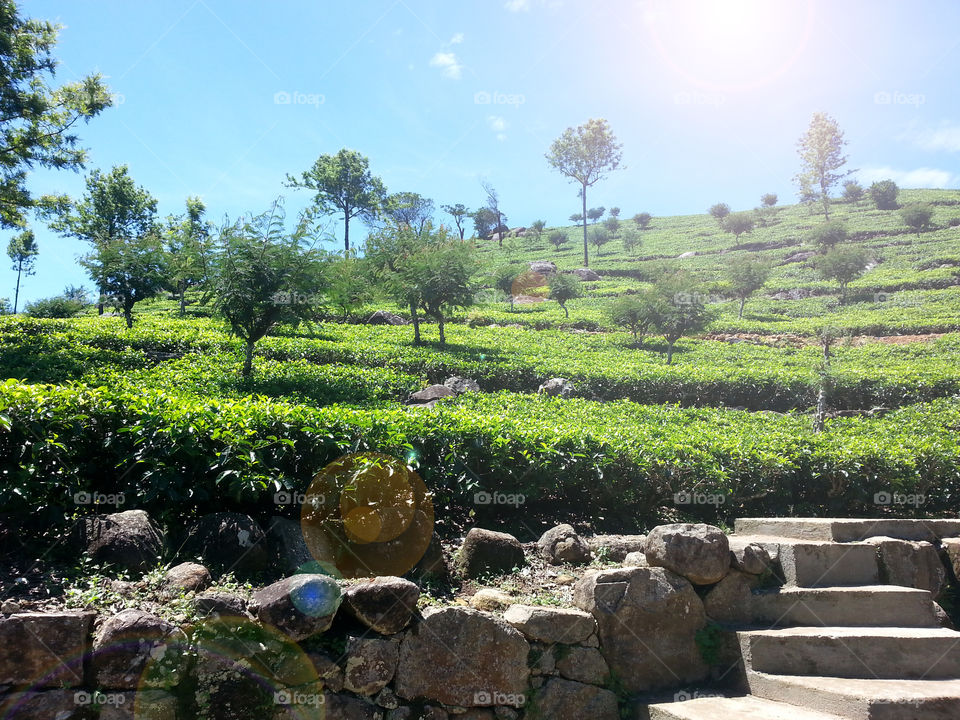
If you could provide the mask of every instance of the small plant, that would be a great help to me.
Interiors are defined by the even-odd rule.
[[[569,300],[575,299],[581,297],[583,293],[581,282],[576,276],[558,273],[549,280],[549,295],[550,299],[555,300],[565,312],[565,317],[569,319],[569,311],[566,304]]]
[[[24,310],[25,314],[31,317],[38,318],[70,318],[75,316],[83,310],[84,304],[80,301],[60,296],[38,300],[28,304]]]
[[[922,232],[932,229],[932,220],[934,212],[933,206],[927,203],[914,203],[904,207],[900,210],[900,214],[905,224],[915,232],[918,238]]]
[[[877,208],[881,210],[890,210],[897,209],[899,206],[897,199],[899,189],[895,182],[891,180],[876,181],[869,187],[869,192]]]
[[[720,657],[720,653],[724,644],[724,631],[720,626],[714,623],[709,623],[704,627],[697,631],[695,635],[695,643],[702,658],[707,665],[712,666],[718,664]]]

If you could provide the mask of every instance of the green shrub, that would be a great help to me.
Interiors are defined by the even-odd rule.
[[[37,300],[27,305],[23,312],[30,317],[37,318],[70,318],[75,316],[81,312],[84,306],[81,301],[61,296]]]

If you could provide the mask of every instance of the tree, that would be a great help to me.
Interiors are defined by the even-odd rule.
[[[615,236],[618,232],[620,228],[620,223],[618,218],[611,216],[605,222],[604,220],[604,225],[611,236]]]
[[[704,330],[710,318],[702,302],[702,294],[698,292],[685,273],[681,271],[663,277],[655,284],[654,289],[658,296],[654,312],[656,329],[668,343],[667,364],[672,364],[672,358],[676,341],[683,337]]]
[[[636,214],[633,218],[634,221],[641,230],[644,230],[648,228],[652,219],[651,213],[646,212],[642,212]]]
[[[626,227],[621,234],[621,240],[624,250],[631,253],[642,244],[638,232],[632,228]]]
[[[33,231],[27,230],[10,239],[7,249],[7,254],[12,262],[12,270],[17,273],[15,295],[12,312],[16,314],[18,305],[21,276],[28,277],[34,274],[34,265],[38,252],[38,248]]]
[[[933,206],[927,203],[914,203],[904,207],[900,210],[900,214],[905,224],[913,230],[919,239],[921,233],[932,228],[932,220],[934,212]]]
[[[489,211],[491,217],[495,218],[495,232],[498,233],[498,244],[502,249],[504,236],[506,232],[507,217],[502,212],[498,193],[488,181],[482,181],[481,186],[486,194],[487,202],[486,207]]]
[[[554,246],[556,253],[560,251],[561,247],[567,244],[569,239],[565,231],[557,230],[551,233],[548,237],[548,242]]]
[[[722,226],[724,219],[730,214],[731,210],[728,204],[724,203],[717,203],[710,207],[708,211],[711,216]]]
[[[802,192],[815,195],[822,205],[825,219],[829,220],[829,192],[837,183],[853,171],[838,172],[847,161],[847,156],[843,154],[843,149],[846,144],[843,133],[834,119],[824,113],[817,112],[813,115],[808,131],[798,140],[798,153],[801,159],[802,171],[795,177],[795,181]]]
[[[25,228],[27,210],[46,203],[46,199],[35,200],[25,185],[28,175],[34,167],[54,169],[81,169],[86,161],[86,151],[79,147],[75,128],[80,121],[87,122],[111,104],[110,96],[99,75],[90,75],[76,82],[52,88],[48,83],[54,78],[57,62],[52,53],[61,26],[44,21],[22,18],[13,0],[3,0],[0,4],[0,145],[0,228]]]
[[[457,229],[461,240],[464,240],[465,230],[465,219],[472,214],[468,208],[462,204],[458,204],[452,205],[443,205],[442,209],[453,217]]]
[[[570,215],[569,218],[570,221],[578,224],[582,222],[584,217],[582,214],[576,213]]]
[[[591,243],[597,248],[597,255],[600,256],[600,250],[602,246],[608,243],[611,239],[610,234],[605,228],[602,227],[592,228],[590,239]]]
[[[534,235],[537,242],[539,243],[546,226],[546,222],[538,219],[531,223],[530,230]]]
[[[323,254],[313,247],[315,231],[309,212],[301,216],[293,233],[285,231],[283,207],[277,201],[269,210],[246,221],[242,218],[227,224],[220,230],[211,269],[211,292],[215,308],[225,317],[235,335],[245,342],[245,355],[241,373],[245,378],[252,373],[253,354],[256,343],[280,322],[293,322],[311,317],[314,311],[313,306],[323,288]]]
[[[635,344],[639,344],[642,336],[656,323],[658,316],[657,309],[659,301],[658,296],[653,290],[645,290],[635,295],[626,295],[619,298],[608,308],[608,315],[613,323],[629,330],[633,335]]]
[[[762,206],[770,208],[775,207],[777,203],[778,199],[777,194],[773,193],[767,193],[761,196],[761,202]]]
[[[576,276],[567,274],[557,273],[548,280],[549,293],[549,297],[560,305],[564,310],[566,318],[569,318],[569,311],[566,304],[569,300],[578,298],[582,296],[582,285],[580,280]]]
[[[473,302],[475,289],[471,280],[478,267],[472,246],[458,241],[453,242],[442,233],[431,242],[423,246],[413,257],[404,279],[419,298],[419,304],[425,314],[438,322],[439,345],[446,345],[444,310],[469,307]]]
[[[735,235],[735,244],[739,245],[739,238],[742,234],[751,232],[754,227],[754,218],[752,214],[745,211],[730,214],[723,219],[722,226],[723,230]]]
[[[843,199],[847,202],[854,204],[858,203],[861,200],[865,193],[864,189],[860,183],[855,180],[851,180],[844,183]]]
[[[622,210],[618,207],[611,207],[608,212],[609,216],[612,218],[618,218]]]
[[[92,244],[94,257],[101,248],[150,236],[155,237],[160,234],[156,224],[156,199],[144,188],[136,185],[130,176],[126,165],[114,166],[109,173],[104,174],[98,168],[87,177],[85,195],[78,201],[66,201],[57,207],[50,224],[51,228],[65,236],[77,238]],[[100,296],[107,295],[107,288],[98,285]],[[98,311],[102,315],[104,304],[102,300],[98,303]]]
[[[604,214],[606,210],[603,206],[600,207],[588,209],[587,216],[591,222],[595,224]]]
[[[351,219],[358,218],[368,222],[380,214],[386,195],[386,189],[381,180],[370,172],[368,158],[355,151],[344,148],[335,155],[321,155],[309,170],[303,172],[299,178],[287,174],[286,187],[307,189],[314,192],[313,202],[316,209],[325,214],[342,213],[344,222],[344,250],[350,252],[349,228]]]
[[[356,258],[351,254],[328,263],[326,267],[325,297],[329,305],[339,310],[342,320],[348,319],[353,311],[372,300],[371,284],[366,274],[363,260]]]
[[[488,207],[482,207],[475,211],[472,216],[474,223],[475,232],[478,237],[485,240],[489,239],[494,233],[499,231],[497,223],[497,217]]]
[[[384,212],[398,224],[405,224],[418,233],[422,232],[425,225],[432,217],[434,210],[434,205],[433,201],[414,192],[398,192],[387,197],[384,206]]]
[[[883,210],[890,210],[897,209],[899,206],[897,199],[899,189],[895,182],[891,180],[876,181],[869,187],[869,192],[877,208]]]
[[[833,248],[822,257],[817,265],[817,269],[822,278],[837,281],[840,287],[840,303],[844,304],[846,300],[846,292],[848,283],[860,277],[863,273],[868,261],[865,251],[858,247],[842,246]]]
[[[742,319],[746,300],[755,292],[764,286],[770,275],[770,268],[768,264],[758,259],[746,257],[748,258],[734,258],[727,267],[726,274],[732,292],[739,300],[739,306],[738,319]]]
[[[581,218],[583,234],[584,266],[589,267],[589,256],[586,218],[587,214],[587,188],[592,186],[619,167],[622,157],[621,146],[616,140],[606,121],[602,119],[590,119],[587,123],[576,128],[568,128],[551,146],[546,156],[548,163],[563,175],[580,184],[580,195],[582,202]]]
[[[168,278],[167,256],[160,238],[155,232],[96,244],[91,252],[81,258],[80,262],[86,269],[103,294],[121,309],[128,329],[133,327],[132,309],[136,303],[154,296],[163,288]]]
[[[186,201],[186,215],[168,217],[164,235],[171,281],[179,299],[179,313],[181,317],[185,316],[186,299],[185,294],[188,288],[200,285],[205,281],[207,275],[211,249],[211,224],[202,219],[206,209],[204,203],[197,197],[188,197]]]
[[[511,264],[498,267],[494,274],[494,285],[506,295],[510,304],[510,310],[514,311],[514,300],[516,293],[515,286],[519,277],[523,274],[525,268],[517,264]]]
[[[848,237],[848,231],[845,223],[837,220],[833,220],[819,224],[809,231],[806,238],[807,242],[816,246],[821,252],[826,253],[832,248],[846,241]]]

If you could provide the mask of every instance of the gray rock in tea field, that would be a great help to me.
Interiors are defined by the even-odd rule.
[[[562,378],[551,378],[539,386],[538,390],[538,394],[544,394],[551,397],[561,397],[565,398],[570,397],[575,390],[573,383],[566,379]]]
[[[85,519],[82,529],[87,554],[95,561],[108,563],[135,572],[144,573],[156,565],[162,553],[162,537],[158,527],[144,510],[130,510],[124,512],[93,516]]]

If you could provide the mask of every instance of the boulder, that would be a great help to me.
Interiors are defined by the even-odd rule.
[[[337,693],[324,693],[325,700],[321,710],[316,716],[333,720],[381,720],[383,716],[383,711],[367,699],[362,699],[349,695]],[[297,720],[305,716],[297,715]]]
[[[96,515],[85,519],[83,526],[84,543],[86,552],[94,561],[108,563],[138,573],[143,573],[156,566],[162,553],[162,537],[158,528],[147,513],[142,510],[130,510],[122,512],[103,515]]]
[[[605,685],[609,679],[609,667],[598,649],[589,647],[574,646],[562,650],[556,666],[561,676],[569,680],[596,685]]]
[[[540,538],[537,543],[540,554],[548,563],[553,564],[569,563],[574,564],[583,564],[589,562],[591,558],[589,546],[580,537],[572,526],[568,524],[561,524],[546,531]]]
[[[956,629],[952,619],[950,617],[939,603],[934,602],[933,604],[934,614],[939,626],[947,629],[954,630]]]
[[[759,581],[756,575],[733,569],[722,580],[709,590],[703,599],[704,607],[707,616],[718,623],[731,624],[750,624],[755,621],[752,609],[753,597],[752,592],[758,585]]]
[[[601,651],[611,671],[623,682],[625,691],[635,693],[700,681],[708,675],[708,668],[701,656],[695,639],[696,633],[707,624],[702,602],[688,580],[661,567],[642,568],[634,567],[589,572],[574,586],[573,601],[577,607],[592,614],[597,623]]]
[[[88,639],[95,615],[91,612],[68,611],[52,613],[29,612],[0,617],[0,686],[28,686],[34,689],[82,684],[84,677],[83,660],[89,649]]]
[[[538,394],[544,394],[551,397],[559,397],[566,398],[571,396],[575,390],[573,383],[566,379],[562,378],[551,378],[539,386],[538,390]]]
[[[443,385],[451,390],[456,394],[462,394],[468,392],[480,392],[479,384],[474,379],[464,378],[457,376],[453,376],[444,381]]]
[[[26,692],[16,692],[0,696],[0,718],[15,720],[86,720],[88,707],[77,702],[77,691],[73,689],[60,689],[41,691],[33,689]]]
[[[434,384],[410,395],[408,400],[408,404],[422,404],[433,403],[442,398],[451,397],[455,396],[457,393],[446,385]]]
[[[99,706],[100,710],[96,720],[177,720],[178,708],[178,699],[176,693],[166,690],[144,690],[137,692],[110,693],[110,699],[106,703]]]
[[[390,312],[382,310],[374,311],[366,320],[365,323],[371,325],[391,325],[395,326],[408,324],[408,321],[402,317]]]
[[[621,563],[625,566],[646,567],[650,566],[643,551],[635,551],[627,554]]]
[[[361,637],[351,636],[347,639],[346,656],[344,667],[344,688],[358,695],[371,696],[381,691],[393,680],[397,667],[400,640],[395,638]]]
[[[143,688],[168,688],[177,685],[181,679],[187,648],[187,637],[179,628],[152,614],[137,609],[126,609],[107,619],[96,634],[90,663],[96,686],[105,690],[135,690]]]
[[[577,276],[581,281],[596,281],[601,280],[601,276],[593,270],[585,267],[586,268],[580,268],[569,271],[572,274]]]
[[[489,611],[504,610],[514,603],[514,598],[502,591],[492,588],[481,588],[470,598],[469,603],[470,607],[478,610]]]
[[[526,564],[522,546],[513,535],[473,527],[468,533],[459,551],[457,562],[462,572],[469,578],[474,579],[487,574],[508,574],[516,567],[520,567]]]
[[[587,717],[593,720],[620,720],[617,697],[612,691],[589,685],[560,678],[551,678],[536,694],[527,715],[554,720],[582,720]]]
[[[273,516],[270,520],[269,528],[267,532],[267,540],[273,565],[284,575],[288,576],[303,572],[318,571],[319,564],[310,551],[304,539],[302,528],[300,523],[285,517]]]
[[[302,574],[283,579],[256,592],[250,604],[250,610],[262,623],[274,626],[293,640],[297,641],[325,631],[330,627],[341,601],[341,591],[336,582],[329,576],[317,574]]]
[[[316,671],[318,677],[323,683],[325,688],[333,692],[340,692],[344,686],[344,671],[334,659],[325,653],[314,650],[307,650],[305,654],[312,664]]]
[[[575,609],[513,604],[504,614],[503,619],[526,636],[530,640],[551,644],[555,643],[574,644],[583,642],[596,631],[596,623],[590,613]]]
[[[594,557],[598,557],[613,562],[623,562],[630,552],[644,552],[646,540],[646,535],[597,535],[587,539],[588,544]]]
[[[816,256],[816,251],[800,251],[792,254],[785,258],[780,264],[783,265],[804,262]]]
[[[549,276],[557,273],[557,267],[555,263],[551,261],[531,261],[529,264],[530,271],[544,276]]]
[[[683,253],[678,256],[677,255],[677,259],[686,259],[691,258],[696,256],[696,252],[694,251],[689,251]]]
[[[927,590],[936,598],[946,586],[946,573],[936,548],[928,541],[910,541],[881,536],[866,539],[877,547],[881,582],[888,584]]]
[[[176,595],[189,592],[198,592],[208,588],[212,581],[210,573],[205,566],[191,562],[184,562],[170,568],[166,573],[163,580],[164,592],[170,595]]]
[[[727,536],[718,528],[712,525],[683,523],[657,526],[648,534],[644,550],[649,564],[653,567],[663,567],[686,578],[694,584],[707,585],[715,583],[722,579],[730,569],[730,552]]]
[[[197,595],[193,601],[193,605],[199,615],[217,617],[223,616],[232,617],[245,617],[247,613],[246,600],[239,596],[223,592],[215,592]]]
[[[415,580],[445,582],[449,577],[449,568],[443,553],[443,549],[437,537],[433,535],[422,557],[417,563],[407,574]]]
[[[745,542],[737,538],[733,537],[728,539],[730,550],[730,562],[733,569],[755,575],[761,575],[771,564],[772,560],[766,548],[756,543]]]
[[[529,673],[527,665],[529,645],[521,633],[499,618],[471,609],[455,607],[448,607],[425,613],[423,620],[406,633],[401,645],[399,664],[394,687],[396,695],[407,700],[420,699],[465,707],[508,705],[518,707],[523,704]]]
[[[946,556],[945,559],[955,579],[960,579],[960,537],[949,537],[941,539],[941,546]]]
[[[346,588],[343,594],[343,606],[347,612],[364,625],[383,635],[391,635],[399,632],[407,626],[416,610],[420,592],[419,587],[411,581],[395,577],[378,577]]]
[[[206,566],[217,576],[231,571],[242,577],[249,577],[261,572],[268,566],[269,557],[262,528],[250,516],[240,513],[223,512],[204,515],[191,527],[183,546],[183,553],[201,558]]]

